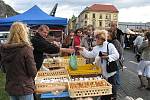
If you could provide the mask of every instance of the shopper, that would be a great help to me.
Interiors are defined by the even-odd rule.
[[[146,34],[146,38],[147,38],[139,47],[139,51],[141,54],[141,59],[139,63],[138,74],[139,79],[141,84],[139,88],[139,89],[144,88],[146,87],[147,90],[150,90],[150,32],[149,32],[147,33]],[[147,87],[145,85],[143,81],[143,76],[145,76],[147,78],[148,82],[148,83]]]
[[[9,34],[7,43],[1,45],[0,49],[1,55],[1,65],[3,68],[3,70],[6,74],[6,83],[5,88],[10,97],[10,100],[34,100],[33,97],[34,90],[35,86],[34,83],[34,79],[36,75],[37,72],[33,54],[33,49],[30,42],[28,38],[28,30],[26,26],[20,22],[17,22],[13,23],[10,29],[10,34]]]
[[[112,83],[112,92],[113,94],[111,95],[103,96],[102,95],[101,100],[116,100],[117,96],[117,92],[116,77],[116,71],[109,73],[106,71],[106,65],[107,61],[105,60],[108,60],[110,62],[115,61],[119,59],[119,54],[118,52],[112,43],[109,43],[105,40],[107,40],[107,31],[103,30],[99,30],[101,31],[95,31],[96,40],[96,44],[97,44],[94,48],[93,46],[93,50],[91,51],[86,50],[84,47],[80,47],[78,46],[79,49],[81,54],[82,55],[87,58],[97,58],[95,57],[99,56],[100,51],[102,55],[101,56],[99,62],[99,66],[101,66],[102,70],[102,74],[108,81],[108,83],[109,81],[111,85]],[[107,53],[107,46],[108,44],[109,53]]]

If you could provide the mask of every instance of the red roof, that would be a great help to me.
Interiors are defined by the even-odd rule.
[[[101,11],[108,12],[119,12],[117,8],[113,5],[109,5],[101,4],[95,4],[91,6],[87,9],[90,11],[94,11],[97,12]]]

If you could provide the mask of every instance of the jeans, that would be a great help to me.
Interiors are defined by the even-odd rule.
[[[117,89],[116,78],[116,74],[108,78],[108,82],[112,85],[112,94],[111,95],[107,95],[101,96],[101,100],[116,100],[117,98]],[[114,99],[111,99],[112,98]]]
[[[120,86],[121,81],[120,78],[120,74],[119,70],[117,70],[116,77],[116,85]]]
[[[29,95],[16,96],[10,96],[10,100],[34,100],[33,95],[34,94],[31,94]]]

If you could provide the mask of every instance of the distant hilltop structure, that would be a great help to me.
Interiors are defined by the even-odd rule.
[[[16,15],[19,14],[19,13],[15,11],[12,7],[6,4],[5,3],[3,0],[0,0],[0,18],[3,18]]]
[[[103,29],[110,28],[110,23],[111,21],[115,21],[118,22],[118,15],[119,11],[118,10],[114,5],[98,4],[93,4],[92,6],[88,7],[85,8],[80,14],[77,19],[77,26],[80,27],[84,27],[90,24],[94,26],[96,28]]]

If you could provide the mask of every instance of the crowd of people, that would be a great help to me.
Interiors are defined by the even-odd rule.
[[[5,88],[10,97],[10,100],[35,100],[34,95],[34,90],[35,86],[34,81],[37,71],[39,71],[42,65],[44,58],[44,53],[53,54],[63,52],[67,53],[69,55],[74,52],[76,55],[81,55],[87,59],[87,63],[93,63],[102,68],[102,74],[105,79],[112,85],[112,94],[110,95],[101,96],[101,100],[117,100],[117,89],[120,84],[120,69],[123,69],[123,64],[124,56],[123,58],[124,38],[125,34],[121,30],[117,28],[117,22],[111,22],[111,28],[107,30],[99,30],[95,29],[91,24],[86,27],[77,29],[76,31],[70,30],[69,34],[65,37],[61,47],[55,42],[49,42],[48,39],[49,27],[46,25],[42,25],[37,29],[37,33],[29,40],[29,31],[26,25],[20,22],[16,22],[12,24],[10,29],[10,33],[8,37],[7,42],[3,44],[1,44],[0,49],[1,54],[0,58],[1,62],[1,68],[6,74],[6,83]],[[146,33],[145,38],[137,37],[134,42],[134,47],[138,48],[136,52],[141,54],[140,61],[139,65],[138,74],[141,84],[139,88],[145,88],[145,86],[147,90],[150,90],[150,52],[150,33]],[[107,67],[108,64],[115,61],[117,64],[115,70],[108,72]],[[141,77],[146,76],[148,81],[148,85],[146,87]],[[62,53],[62,54],[67,55],[63,53]]]

